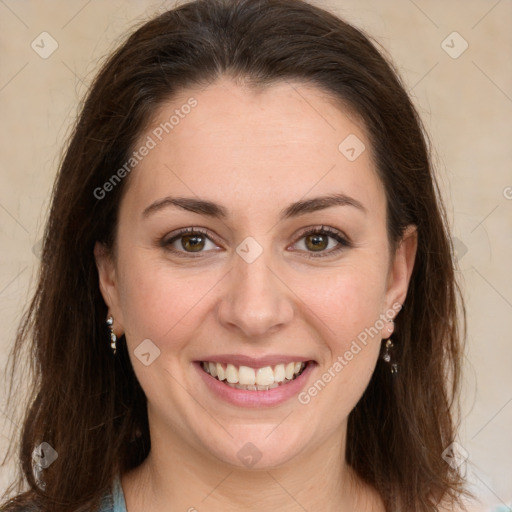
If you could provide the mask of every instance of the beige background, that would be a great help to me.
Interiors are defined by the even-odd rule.
[[[453,225],[469,316],[469,333],[464,396],[463,420],[459,441],[468,458],[463,464],[472,487],[483,503],[474,510],[489,510],[496,505],[512,505],[512,346],[511,342],[512,323],[512,144],[512,4],[509,0],[431,1],[421,0],[365,1],[357,0],[315,0],[318,5],[330,8],[372,35],[389,52],[420,111],[433,142],[434,156]],[[77,0],[0,0],[0,365],[3,370],[20,315],[33,286],[38,263],[37,249],[48,205],[48,199],[65,138],[74,118],[76,107],[103,56],[115,47],[117,39],[129,28],[174,3],[170,2]],[[44,60],[30,45],[45,30],[59,43],[56,51]],[[11,420],[3,411],[4,385],[2,380],[0,419],[0,453],[4,454]],[[0,468],[0,492],[4,490],[13,473],[12,466]],[[467,41],[468,49],[454,59]]]

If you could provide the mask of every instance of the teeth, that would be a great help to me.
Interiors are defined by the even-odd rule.
[[[292,362],[285,364],[278,364],[273,367],[269,366],[256,369],[246,366],[242,366],[238,367],[229,363],[225,367],[220,363],[210,361],[201,363],[203,369],[208,373],[219,380],[224,382],[234,388],[255,391],[273,389],[294,379],[305,368],[306,364],[302,362]]]
[[[286,377],[285,370],[285,365],[283,364],[279,364],[275,366],[274,373],[274,382],[278,383],[279,382],[283,382]]]
[[[225,372],[221,364],[217,362],[216,366],[217,376],[218,380],[225,380]]]
[[[246,385],[254,385],[256,382],[256,373],[254,369],[246,366],[240,366],[238,373],[238,380],[239,384]]]
[[[235,384],[234,387],[238,389],[256,391],[257,389],[258,388],[254,385],[247,385]]]
[[[285,373],[285,377],[288,379],[292,379],[294,374],[295,369],[295,365],[293,362],[286,364]]]
[[[238,383],[238,372],[235,366],[231,364],[228,364],[226,370],[225,374],[226,380],[230,383],[234,383],[232,384]]]
[[[274,383],[274,373],[271,367],[269,366],[258,369],[256,373],[256,385],[266,386],[270,385]]]

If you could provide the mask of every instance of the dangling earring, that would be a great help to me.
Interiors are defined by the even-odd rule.
[[[382,355],[383,360],[390,365],[390,370],[392,374],[396,374],[398,371],[398,364],[394,360],[394,351],[395,347],[390,337],[389,339],[385,339],[384,348]],[[387,332],[393,333],[393,327],[389,327]],[[389,322],[393,323],[393,320],[389,320]]]
[[[114,322],[113,316],[110,315],[107,319],[106,323],[110,331],[111,347],[112,350],[114,355],[116,354],[116,342],[117,338],[114,332],[113,327],[113,320]]]

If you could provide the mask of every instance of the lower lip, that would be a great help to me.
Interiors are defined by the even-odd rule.
[[[252,407],[273,406],[281,404],[298,394],[305,385],[310,374],[316,365],[314,362],[310,361],[302,373],[296,378],[288,383],[266,391],[258,391],[242,390],[226,385],[203,370],[200,362],[194,362],[194,365],[205,383],[214,394],[227,402],[237,406],[246,407]]]

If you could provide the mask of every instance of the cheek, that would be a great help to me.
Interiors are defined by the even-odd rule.
[[[321,337],[319,352],[323,355],[315,378],[299,397],[300,403],[305,405],[305,409],[314,417],[317,411],[329,411],[323,418],[323,428],[329,432],[334,432],[347,417],[360,399],[368,385],[376,365],[380,351],[383,322],[380,316],[384,312],[382,308],[385,286],[385,277],[378,267],[372,270],[370,266],[362,265],[362,258],[361,265],[343,269],[332,274],[329,278],[317,280],[318,287],[311,287],[306,306],[311,309],[310,318],[316,318],[315,326]]]
[[[340,421],[347,416],[359,400],[367,386],[373,373],[380,352],[381,342],[381,330],[384,324],[382,319],[383,285],[376,275],[356,273],[329,280],[327,293],[319,293],[311,298],[316,312],[323,321],[316,323],[321,334],[325,349],[324,357],[317,378],[322,382],[313,385],[306,393],[322,394],[319,404],[323,403],[326,408],[333,408],[333,427]]]
[[[326,339],[332,339],[334,344],[343,345],[366,328],[373,326],[383,310],[385,295],[386,276],[384,267],[375,265],[364,265],[362,261],[359,265],[347,266],[337,269],[309,281],[298,295],[304,298],[306,304],[322,321],[325,327]]]
[[[336,382],[334,386],[330,386],[332,390],[343,388],[343,393],[350,403],[358,399],[364,390],[370,378],[380,351],[381,339],[381,331],[385,324],[381,317],[384,312],[383,306],[385,297],[386,279],[385,266],[376,264],[364,265],[361,258],[360,265],[338,269],[335,273],[316,282],[317,286],[305,288],[301,295],[307,297],[306,304],[317,318],[315,325],[320,333],[325,350],[324,357],[322,361],[323,371],[330,370],[330,375],[324,376]]]
[[[139,340],[148,338],[154,341],[157,345],[170,338],[179,339],[176,334],[188,326],[194,324],[194,312],[199,310],[201,300],[214,283],[210,283],[214,276],[205,271],[195,277],[191,276],[191,272],[184,272],[177,268],[172,269],[164,264],[152,260],[143,256],[135,257],[124,260],[120,274],[120,294],[127,339],[132,346]]]

